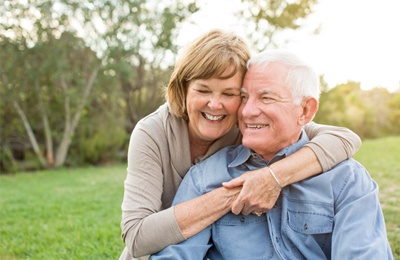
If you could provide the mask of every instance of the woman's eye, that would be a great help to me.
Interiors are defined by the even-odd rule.
[[[223,95],[227,96],[228,97],[229,97],[238,96],[233,93],[225,93]]]
[[[197,92],[204,94],[210,93],[210,91],[206,90],[197,90]]]

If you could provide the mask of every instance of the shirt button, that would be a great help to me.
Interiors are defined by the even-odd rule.
[[[306,222],[304,225],[304,230],[308,230],[308,226]]]
[[[241,217],[240,220],[240,222],[243,222],[241,223],[245,222],[245,217]]]
[[[275,240],[276,238],[276,243],[279,243],[279,239],[276,235]]]

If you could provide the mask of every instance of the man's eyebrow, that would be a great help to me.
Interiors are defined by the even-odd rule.
[[[242,93],[247,93],[247,90],[243,88],[241,88],[240,91]]]
[[[273,92],[274,91],[264,89],[262,90],[257,91],[257,94],[277,94]]]

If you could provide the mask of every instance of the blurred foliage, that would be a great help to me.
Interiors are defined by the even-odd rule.
[[[242,7],[239,16],[245,21],[248,34],[246,35],[257,51],[262,51],[268,48],[279,46],[278,39],[283,37],[282,31],[295,30],[300,28],[307,17],[313,12],[313,8],[318,2],[318,0],[294,0],[290,1],[284,0],[267,0],[263,1],[257,0],[242,0]]]
[[[375,138],[385,136],[400,134],[400,92],[390,93],[386,88],[378,87],[367,91],[361,90],[360,83],[350,81],[346,83],[338,85],[332,89],[328,90],[325,88],[321,95],[319,109],[314,121],[319,123],[343,126],[350,128],[362,138]]]
[[[14,169],[13,162],[25,162],[31,157],[35,162],[19,165],[29,169],[39,163],[39,168],[55,167],[85,163],[99,163],[103,160],[112,160],[110,153],[126,148],[123,143],[127,140],[126,136],[143,116],[156,109],[163,101],[161,89],[168,79],[171,62],[177,51],[174,41],[177,35],[179,25],[192,13],[198,10],[195,1],[177,0],[165,2],[142,0],[100,0],[88,1],[6,0],[0,7],[0,53],[1,133],[0,146],[5,155],[1,157],[0,168],[9,172]]]

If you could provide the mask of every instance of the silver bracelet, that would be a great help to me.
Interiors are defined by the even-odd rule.
[[[267,167],[269,170],[271,174],[275,180],[280,189],[282,189],[283,188],[280,183],[279,181],[270,167],[267,166]]]

